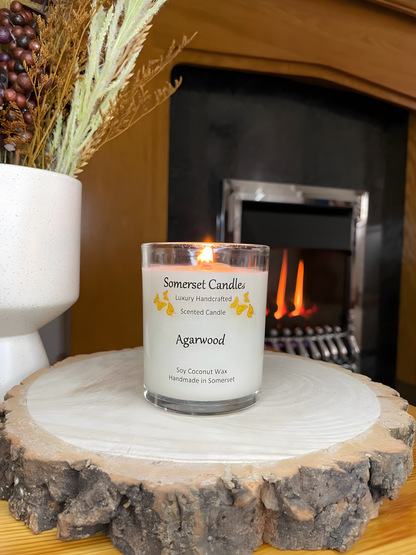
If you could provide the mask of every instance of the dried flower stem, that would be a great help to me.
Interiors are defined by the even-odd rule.
[[[63,127],[63,135],[61,141],[51,140],[59,147],[51,154],[55,157],[53,168],[58,172],[74,175],[82,162],[82,153],[109,115],[110,109],[131,78],[137,59],[149,30],[149,22],[166,0],[118,0],[115,5],[106,10],[101,6],[97,11],[90,25],[88,51],[89,57],[82,80],[78,81],[75,87],[69,116]]]
[[[50,156],[46,145],[56,125],[58,120],[67,110],[67,106],[71,99],[76,84],[85,68],[87,60],[87,36],[90,25],[101,5],[101,1],[97,1],[92,5],[84,0],[56,0],[50,10],[47,22],[39,17],[38,22],[40,39],[42,46],[41,54],[35,65],[28,72],[33,84],[38,106],[33,112],[35,127],[34,137],[27,149],[27,165],[50,169]],[[48,74],[38,83],[38,69],[51,66]]]

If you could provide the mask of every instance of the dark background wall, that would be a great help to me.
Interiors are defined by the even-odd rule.
[[[388,384],[394,384],[398,319],[408,112],[380,101],[348,91],[314,85],[274,76],[182,66],[173,68],[172,78],[183,76],[184,82],[171,101],[168,241],[198,241],[216,238],[216,223],[220,213],[222,180],[226,178],[243,179],[367,190],[370,194],[370,202],[366,252],[364,300],[363,372],[375,379]]]

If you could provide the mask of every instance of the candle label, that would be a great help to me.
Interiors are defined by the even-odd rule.
[[[234,269],[218,272],[213,271],[181,270],[158,266],[143,269],[144,334],[145,385],[151,392],[171,398],[192,401],[207,401],[230,400],[250,395],[261,388],[263,362],[267,273],[248,269]]]

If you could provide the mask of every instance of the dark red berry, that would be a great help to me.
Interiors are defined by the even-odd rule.
[[[1,26],[0,29],[0,44],[4,44],[3,45],[11,43],[12,37],[10,30],[3,26]]]
[[[13,59],[9,60],[8,65],[8,71],[14,71],[14,67],[15,61],[16,60]]]
[[[7,17],[9,16],[11,12],[6,8],[1,8],[0,11],[0,16],[7,16]]]
[[[27,100],[27,107],[30,109],[34,109],[37,105],[36,99],[32,97]]]
[[[23,90],[18,84],[17,81],[13,84],[13,89],[14,89],[16,93],[23,94],[25,94],[24,88]]]
[[[22,94],[18,93],[17,95],[16,93],[16,99],[15,101],[17,105],[20,109],[24,109],[26,106],[26,97]]]
[[[11,11],[15,13],[21,12],[23,9],[23,7],[21,3],[15,0],[11,3],[10,7]]]
[[[18,46],[18,47],[15,48],[13,52],[13,57],[14,55],[15,60],[19,60],[20,59],[20,55],[22,54],[24,50],[23,48]]]
[[[22,89],[26,91],[30,91],[32,88],[32,83],[27,73],[20,73],[17,79],[17,83]]]
[[[27,49],[29,45],[30,40],[29,39],[26,35],[22,33],[19,37],[18,35],[17,42],[18,46],[22,47],[23,49]]]
[[[29,49],[34,52],[37,53],[40,51],[41,47],[41,45],[39,41],[37,40],[31,40],[29,43]]]
[[[25,10],[22,12],[21,13],[25,19],[26,23],[30,23],[33,22],[34,18],[34,14],[29,10]]]
[[[9,30],[11,33],[13,28],[13,27],[11,23],[9,22],[7,18],[1,18],[0,22],[0,26],[2,26]],[[13,35],[12,38],[13,40]]]
[[[16,26],[12,28],[12,33],[17,42],[17,39],[18,37],[23,34],[23,27],[19,25],[16,25]]]
[[[13,50],[17,47],[17,44],[15,40],[12,40],[9,45],[10,49]]]
[[[32,125],[34,120],[33,119],[32,115],[29,110],[26,110],[23,114],[23,118],[26,124],[31,125]]]
[[[29,38],[30,40],[35,39],[36,35],[36,33],[34,29],[31,26],[27,25],[23,27],[23,29],[25,36]]]
[[[14,25],[21,26],[25,24],[25,18],[19,13],[12,13],[10,16],[10,22]]]
[[[16,100],[17,95],[15,91],[13,89],[9,88],[5,90],[4,95],[5,100],[9,102],[15,102]]]
[[[7,64],[8,66],[7,62],[0,62],[0,67],[6,71],[7,71]],[[0,86],[2,81],[1,76],[0,77]]]
[[[24,134],[25,137],[28,143],[29,142],[33,139],[33,134],[30,130],[26,130],[26,132]]]
[[[49,89],[52,85],[52,79],[48,79],[44,84],[43,82],[43,88],[45,89]]]
[[[11,55],[7,52],[3,51],[1,52],[0,53],[0,61],[3,62],[9,62],[7,61],[11,60]]]
[[[10,84],[13,85],[16,83],[17,79],[17,75],[13,70],[11,73],[10,71],[8,76]]]
[[[20,55],[20,59],[22,63],[26,63],[28,67],[32,66],[35,63],[32,51],[26,50]]]
[[[17,59],[14,64],[14,71],[18,74],[19,74],[25,71],[23,64],[19,61]]]

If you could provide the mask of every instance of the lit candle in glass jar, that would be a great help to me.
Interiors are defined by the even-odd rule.
[[[259,400],[262,378],[269,247],[260,245],[184,243],[150,243],[142,246],[145,395],[150,402],[166,409],[192,414],[219,414],[247,408]]]

